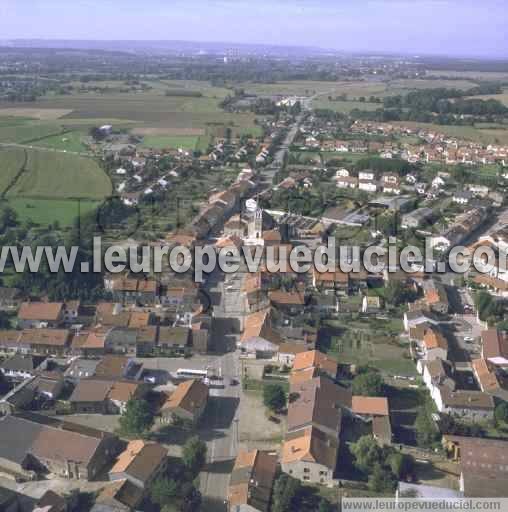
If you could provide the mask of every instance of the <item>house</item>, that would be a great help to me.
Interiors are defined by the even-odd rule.
[[[448,343],[446,339],[437,328],[431,327],[426,330],[422,340],[418,347],[421,355],[421,359],[429,361],[437,359],[446,360],[448,353]]]
[[[424,299],[429,308],[437,313],[446,314],[449,310],[449,303],[447,293],[442,283],[433,279],[427,279],[429,280],[424,280],[422,284],[424,292]]]
[[[105,338],[105,348],[106,352],[116,354],[123,354],[133,356],[135,356],[137,352],[137,330],[132,328],[116,327],[109,330]]]
[[[337,463],[339,441],[338,437],[332,437],[327,435],[319,429],[311,426],[299,431],[287,434],[285,441],[282,447],[281,462],[282,471],[306,483],[315,483],[323,485],[331,484]]]
[[[73,412],[79,414],[119,414],[123,412],[129,399],[141,399],[146,390],[145,386],[140,383],[123,381],[114,381],[91,378],[79,380],[69,399]]]
[[[190,337],[190,330],[188,327],[180,326],[170,327],[162,326],[159,328],[158,343],[158,349],[161,353],[172,352],[183,354],[189,345]]]
[[[108,474],[110,481],[127,480],[139,488],[147,490],[155,479],[165,471],[168,459],[167,457],[168,453],[166,448],[157,443],[148,443],[142,440],[134,440],[129,442],[126,448],[118,457],[115,463]]]
[[[467,187],[470,192],[475,196],[482,197],[484,198],[488,196],[490,191],[489,187],[485,185],[477,184],[468,184]]]
[[[276,357],[279,349],[279,344],[283,341],[280,335],[277,334],[271,326],[269,311],[270,310],[267,309],[258,311],[247,316],[245,320],[243,333],[240,339],[238,346],[244,354],[248,357],[259,359],[272,359]]]
[[[154,353],[156,348],[157,340],[157,326],[146,326],[136,330],[136,357],[145,357]]]
[[[37,370],[45,370],[47,365],[47,360],[45,356],[29,355],[25,355],[18,353],[0,363],[0,370],[6,378],[15,381],[19,381],[30,378],[35,376]]]
[[[442,442],[445,449],[450,457],[460,465],[460,489],[465,497],[487,498],[506,497],[506,485],[508,481],[508,444],[506,440],[500,440],[450,435],[445,435]]]
[[[412,328],[424,323],[434,325],[438,324],[436,320],[434,320],[430,312],[419,309],[414,310],[410,311],[404,313],[404,327],[407,333]]]
[[[350,276],[349,274],[338,270],[333,272],[318,272],[314,266],[313,268],[312,276],[313,282],[312,281],[313,287],[320,291],[324,291],[333,292],[342,295],[348,295],[350,292]]]
[[[435,360],[419,362],[418,370],[422,374],[424,383],[429,391],[432,398],[440,393],[439,389],[441,386],[445,387],[454,392],[456,388],[456,383],[453,376],[454,371],[453,364],[448,361],[440,359],[435,359]]]
[[[78,355],[86,358],[97,357],[102,357],[105,353],[107,331],[103,331],[98,329],[93,331],[83,331],[73,337],[70,348],[73,355]]]
[[[275,290],[268,294],[270,301],[273,306],[287,314],[292,315],[302,312],[305,305],[305,297],[304,293],[299,291],[287,292],[283,290]]]
[[[430,237],[430,245],[442,251],[446,251],[455,245],[460,245],[472,232],[483,224],[488,215],[488,209],[481,207],[475,207],[455,217],[454,221],[439,233]]]
[[[496,329],[488,329],[481,332],[482,348],[481,356],[492,364],[502,367],[508,367],[508,340],[504,332],[502,332]]]
[[[103,432],[93,432],[89,428],[86,433],[66,429],[64,423],[56,422],[58,426],[53,426],[20,416],[8,415],[0,418],[0,437],[2,441],[0,445],[0,471],[5,471],[21,480],[33,480],[37,474],[47,472],[61,478],[84,480],[92,480],[116,453],[117,445],[116,437]]]
[[[21,352],[30,352],[36,354],[58,356],[62,356],[67,352],[70,340],[72,335],[70,331],[65,329],[35,328],[23,330],[19,339],[19,344]]]
[[[480,391],[458,390],[454,391],[445,386],[438,386],[433,397],[434,401],[439,412],[449,414],[469,421],[486,420],[492,420],[494,416],[494,409],[495,405],[493,397],[489,394]]]
[[[28,353],[29,350],[28,347],[20,346],[19,341],[21,337],[21,331],[16,330],[12,329],[5,329],[0,331],[0,350],[7,353],[12,352],[23,352]]]
[[[208,386],[198,380],[189,380],[178,385],[176,389],[168,398],[161,408],[161,421],[165,423],[172,423],[176,418],[196,424],[200,419],[207,405],[209,392]]]
[[[227,495],[228,509],[231,512],[269,512],[270,510],[272,492],[277,470],[277,455],[268,452],[259,450],[246,451],[242,450],[237,455],[230,478]]]
[[[467,205],[472,200],[473,196],[473,194],[469,191],[465,190],[459,190],[454,193],[452,197],[452,201],[457,204],[463,205]]]
[[[336,361],[325,354],[317,350],[311,350],[306,352],[298,353],[295,357],[293,368],[292,375],[296,375],[298,372],[307,370],[310,368],[316,368],[321,375],[325,375],[333,379],[337,377],[338,365]]]
[[[382,308],[382,304],[380,296],[374,296],[364,295],[362,299],[362,313],[367,314],[375,313],[379,312]]]
[[[337,188],[349,188],[354,189],[358,188],[359,182],[358,178],[353,176],[337,176],[335,179],[336,184]]]
[[[291,342],[284,342],[279,345],[279,350],[277,355],[278,363],[283,366],[289,367],[293,367],[294,361],[297,355],[303,352],[307,351],[307,346],[305,343]]]
[[[401,229],[415,229],[420,227],[424,223],[431,220],[433,216],[433,210],[427,207],[423,207],[415,210],[406,214],[402,215],[401,222]]]
[[[473,373],[481,391],[487,393],[495,394],[500,391],[501,385],[494,367],[485,359],[476,359],[472,361]]]
[[[61,302],[56,303],[42,302],[23,302],[18,312],[18,327],[24,329],[28,329],[46,327],[59,327],[63,321],[64,315],[64,304]]]
[[[352,413],[365,421],[370,421],[377,416],[382,416],[389,417],[389,410],[388,399],[384,397],[383,397],[352,396]]]
[[[144,494],[143,489],[133,484],[128,479],[118,480],[104,488],[95,499],[95,503],[90,512],[130,512],[139,510],[139,506],[143,500]]]
[[[95,377],[99,379],[108,380],[139,380],[142,373],[143,368],[142,364],[136,362],[132,359],[121,355],[113,355],[107,354],[99,362],[95,369]]]
[[[97,359],[92,359],[74,358],[66,370],[64,374],[64,378],[75,385],[79,380],[89,378],[94,376],[96,368],[99,364],[100,361]]]
[[[371,180],[369,179],[365,179],[359,178],[358,182],[358,186],[359,190],[362,190],[371,193],[377,192],[378,187],[376,181]]]
[[[351,391],[334,383],[325,377],[317,377],[291,387],[291,393],[295,395],[295,399],[288,405],[287,432],[296,432],[311,426],[316,427],[329,436],[337,438],[341,430],[342,410],[351,408]]]

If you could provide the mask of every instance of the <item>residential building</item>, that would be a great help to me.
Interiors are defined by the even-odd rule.
[[[60,302],[59,303],[39,302],[23,302],[18,312],[18,328],[27,329],[46,327],[51,327],[53,328],[58,327],[62,324],[64,317],[64,304]]]
[[[189,380],[178,385],[176,389],[168,398],[161,408],[161,421],[165,423],[172,423],[177,418],[190,422],[194,424],[198,423],[204,412],[208,401],[209,390],[207,385],[199,380]]]
[[[47,472],[62,478],[85,480],[92,480],[116,453],[117,445],[117,439],[113,436],[100,432],[95,437],[89,429],[88,434],[67,430],[62,426],[51,426],[18,416],[9,415],[0,418],[0,469],[16,476],[20,479],[32,480],[36,474]]]
[[[30,352],[36,354],[58,356],[62,356],[67,352],[72,335],[70,331],[65,329],[35,328],[23,330],[19,339],[19,346],[21,351],[26,353]]]
[[[500,440],[449,435],[444,435],[443,440],[443,445],[451,458],[459,463],[461,472],[460,479],[460,489],[465,497],[488,498],[505,497],[508,478],[508,441]]]
[[[337,463],[339,441],[338,437],[332,437],[327,435],[318,428],[310,426],[302,430],[287,434],[285,441],[282,448],[281,461],[282,470],[292,476],[306,483],[315,483],[323,485],[328,485],[332,483],[334,473]]]
[[[128,443],[126,448],[118,457],[115,463],[108,474],[110,481],[127,480],[136,486],[147,491],[154,480],[163,473],[167,465],[168,460],[167,456],[168,454],[167,449],[157,443],[148,443],[142,440],[135,440]]]
[[[235,461],[229,482],[227,499],[229,512],[269,512],[271,505],[271,499],[274,482],[277,470],[277,456],[271,453],[259,450],[245,451],[241,450],[238,454]]]

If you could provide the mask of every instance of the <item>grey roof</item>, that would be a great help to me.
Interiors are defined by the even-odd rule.
[[[0,444],[0,458],[19,464],[22,464],[26,457],[30,447],[38,437],[43,425],[28,421],[19,421],[16,417],[8,415],[0,419],[0,438],[2,441]]]
[[[42,356],[33,356],[29,355],[15,354],[14,356],[0,364],[0,368],[11,371],[24,371],[29,372],[34,370],[40,366],[40,365],[46,358]]]
[[[134,329],[119,327],[113,329],[107,334],[106,339],[106,344],[109,346],[121,345],[119,346],[128,345],[136,345],[137,333],[137,329]]]
[[[71,364],[66,371],[64,377],[77,379],[91,377],[95,374],[95,370],[101,360],[75,359]]]

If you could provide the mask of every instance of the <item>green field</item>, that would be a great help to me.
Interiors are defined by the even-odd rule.
[[[196,149],[199,140],[199,136],[155,136],[144,136],[142,145],[149,148],[158,149],[172,148],[179,149],[179,148],[192,151]]]
[[[167,81],[169,82],[153,82],[154,88],[150,91],[122,93],[115,92],[106,94],[94,93],[78,93],[62,96],[47,96],[31,104],[33,110],[66,112],[54,124],[72,128],[80,125],[91,126],[99,120],[115,126],[124,125],[155,130],[148,135],[163,136],[188,135],[188,130],[199,130],[202,134],[211,126],[219,124],[230,126],[234,134],[248,134],[257,135],[261,133],[260,129],[254,122],[256,115],[249,113],[236,114],[223,112],[218,103],[231,91],[221,88],[211,87],[208,82]],[[177,95],[179,89],[183,90],[201,92],[201,97]],[[5,104],[10,113],[17,108],[22,115],[23,109],[16,104]],[[176,94],[166,96],[165,91],[177,89]],[[0,128],[0,141],[2,136]]]
[[[328,98],[320,97],[313,102],[313,108],[318,109],[327,109],[342,113],[348,113],[355,109],[370,111],[374,111],[377,109],[382,108],[382,104],[376,103],[353,101],[338,101],[332,100],[331,102]]]
[[[79,153],[87,152],[87,147],[83,144],[82,139],[85,133],[76,131],[72,131],[64,134],[48,137],[34,143],[33,146],[37,147],[54,148],[52,149],[62,150]]]
[[[92,211],[96,210],[101,203],[100,201],[84,200],[34,199],[22,198],[9,198],[7,202],[16,212],[20,221],[31,221],[42,226],[48,225],[57,222],[63,227],[67,227],[72,226],[78,215],[83,215]]]
[[[94,160],[88,158],[41,150],[27,150],[28,158],[25,170],[8,193],[8,197],[59,198],[82,198],[98,200],[108,196],[111,192],[111,184],[110,180]]]
[[[4,123],[0,125],[0,142],[7,143],[28,143],[41,138],[58,134],[62,132],[62,127],[56,122],[44,122],[25,120],[22,122],[16,122],[13,124],[7,124],[4,117]]]
[[[25,161],[25,152],[23,149],[15,148],[0,148],[0,194],[5,192],[7,188],[12,182],[21,169]]]

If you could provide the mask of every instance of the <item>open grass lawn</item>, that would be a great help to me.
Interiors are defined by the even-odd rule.
[[[407,356],[407,349],[399,344],[398,336],[402,329],[402,323],[397,319],[347,319],[345,316],[342,320],[328,320],[319,333],[318,341],[319,349],[336,358],[339,363],[348,364],[364,365],[368,364],[379,369],[389,375],[403,375],[412,376],[416,375],[416,369],[414,364]]]
[[[0,193],[3,193],[19,172],[24,164],[25,160],[25,150],[18,148],[0,148]]]
[[[43,139],[34,143],[33,147],[43,147],[69,151],[79,153],[87,152],[87,147],[82,143],[82,138],[85,134],[84,132],[72,131],[60,135],[52,136]]]
[[[82,198],[99,200],[111,194],[112,185],[108,177],[93,159],[61,153],[56,153],[40,150],[27,150],[28,158],[25,170],[8,193],[8,197],[57,198]]]
[[[100,201],[86,200],[76,201],[78,200],[42,199],[16,198],[8,198],[8,205],[15,210],[20,221],[25,221],[29,220],[39,225],[44,226],[57,222],[63,227],[67,227],[72,226],[78,215],[83,215],[97,209],[101,203]]]
[[[320,97],[314,101],[312,105],[314,109],[326,109],[342,113],[348,113],[355,109],[363,110],[368,111],[374,111],[379,108],[382,108],[382,104],[376,103],[363,102],[355,101],[337,101],[333,100],[331,101],[325,97]]]
[[[59,122],[44,122],[25,120],[21,123],[15,121],[13,125],[6,122],[0,125],[0,142],[7,143],[29,143],[36,140],[61,133],[63,130]]]
[[[196,136],[170,136],[154,135],[144,136],[143,142],[143,146],[155,149],[160,149],[171,148],[188,150],[192,151],[196,149],[200,137]]]

